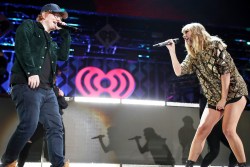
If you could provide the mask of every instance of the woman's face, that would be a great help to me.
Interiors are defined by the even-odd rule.
[[[183,36],[184,40],[188,45],[192,45],[192,43],[191,34],[192,34],[190,30],[186,30],[185,32],[184,30]]]

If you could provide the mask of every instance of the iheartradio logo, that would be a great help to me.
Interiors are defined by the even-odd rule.
[[[78,73],[77,73],[75,81],[76,87],[81,94],[81,95],[91,97],[98,97],[104,94],[108,94],[110,97],[115,98],[126,98],[130,96],[133,92],[135,88],[135,81],[133,77],[129,72],[125,70],[120,68],[114,69],[105,74],[102,70],[96,67],[90,67],[92,66],[81,69]]]

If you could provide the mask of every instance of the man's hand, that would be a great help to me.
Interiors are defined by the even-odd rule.
[[[33,75],[29,77],[28,78],[28,85],[31,86],[29,87],[33,89],[38,87],[40,83],[40,80],[38,75]]]
[[[59,91],[58,89],[58,95],[60,96],[64,96],[64,92],[60,89],[58,87]]]

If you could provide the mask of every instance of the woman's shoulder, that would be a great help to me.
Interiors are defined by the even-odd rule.
[[[222,41],[223,40],[215,36],[213,38],[212,36],[210,43],[210,47],[214,48],[218,48],[222,50],[226,49],[227,45]]]

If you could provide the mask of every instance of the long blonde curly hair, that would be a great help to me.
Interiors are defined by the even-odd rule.
[[[202,24],[198,23],[191,23],[186,25],[182,28],[182,31],[183,35],[186,31],[190,31],[191,33],[191,37],[192,45],[188,45],[185,41],[185,46],[188,54],[195,58],[197,53],[201,52],[201,51],[205,50],[210,46],[213,41],[219,41],[225,49],[227,46],[219,37],[215,36],[211,36],[206,30]]]

